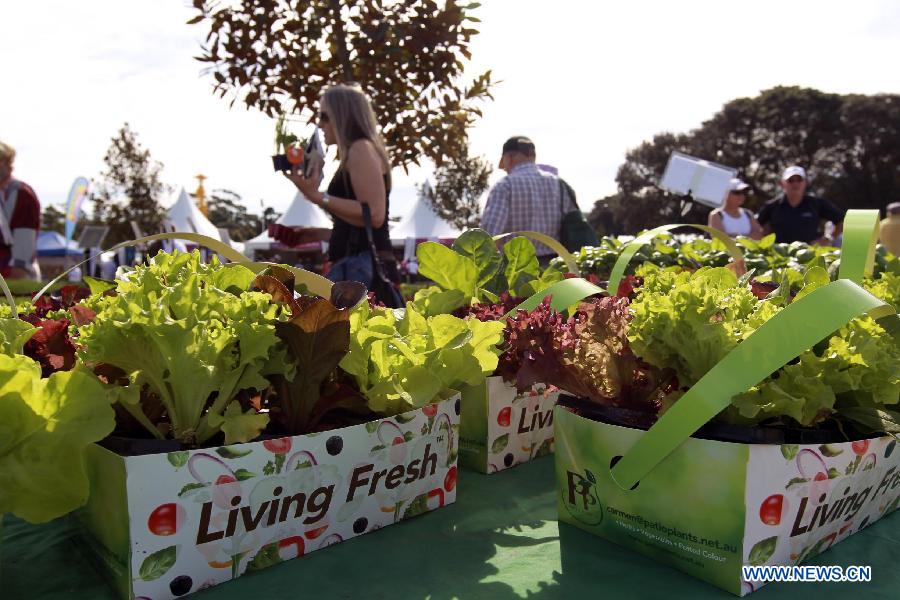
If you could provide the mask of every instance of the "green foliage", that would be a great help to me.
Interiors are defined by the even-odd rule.
[[[472,229],[461,235],[450,248],[434,242],[424,242],[417,247],[420,274],[434,281],[438,285],[418,291],[415,295],[413,304],[420,313],[430,316],[452,311],[466,305],[485,302],[494,304],[504,291],[513,297],[527,297],[561,280],[563,276],[557,268],[549,268],[542,272],[538,264],[534,246],[527,238],[517,237],[507,242],[501,253],[492,237],[482,229]]]
[[[729,422],[756,423],[771,419],[789,419],[804,426],[813,426],[832,416],[853,420],[860,427],[865,427],[874,411],[894,411],[900,399],[900,350],[895,339],[879,324],[867,317],[854,320],[749,390],[734,397],[731,406],[720,416]],[[695,273],[659,271],[648,275],[632,307],[634,315],[628,335],[633,352],[653,366],[674,368],[681,386],[686,388],[692,385],[762,324],[777,313],[790,296],[775,295],[772,299],[759,300],[727,269],[701,269]],[[804,275],[804,283],[795,299],[826,283],[828,279],[821,267],[813,266]]]
[[[734,99],[697,128],[687,133],[662,133],[628,151],[616,177],[618,190],[615,195],[599,200],[591,219],[598,226],[602,217],[615,223],[616,233],[630,233],[668,223],[706,223],[709,208],[693,204],[684,205],[679,199],[663,191],[658,185],[672,150],[676,150],[735,167],[751,187],[747,207],[755,210],[780,192],[779,179],[784,167],[791,164],[803,164],[814,178],[812,190],[846,208],[884,208],[887,203],[900,196],[900,182],[896,168],[900,158],[900,98],[897,94],[861,95],[838,95],[800,87],[775,87],[761,92],[757,97]]]
[[[34,523],[45,522],[63,515],[80,506],[87,500],[89,487],[83,461],[83,451],[88,445],[105,437],[114,428],[114,413],[101,385],[94,376],[78,370],[54,373],[48,379],[42,379],[40,365],[25,356],[10,356],[0,355],[0,466],[0,516],[8,512]]]
[[[225,4],[194,2],[196,16],[188,22],[209,27],[198,60],[210,66],[217,94],[241,101],[269,115],[295,114],[313,118],[323,90],[333,82],[357,82],[372,99],[394,165],[407,167],[426,157],[440,166],[447,158],[456,159],[466,155],[466,130],[481,113],[476,103],[490,97],[491,71],[487,71],[464,83],[465,64],[478,19],[469,13],[477,4],[460,5],[455,1],[414,0],[409,2],[375,3],[362,0],[320,0],[302,3],[289,3],[276,0],[258,0]]]
[[[174,438],[188,444],[202,443],[220,430],[225,430],[228,419],[242,419],[242,415],[224,411],[238,391],[249,388],[264,390],[269,384],[261,373],[277,340],[273,323],[279,308],[270,304],[271,296],[258,292],[234,293],[227,291],[235,282],[252,280],[253,274],[243,267],[221,268],[215,259],[208,265],[201,262],[199,252],[188,254],[157,254],[147,266],[138,266],[126,280],[118,282],[116,296],[91,297],[84,303],[97,313],[96,320],[80,329],[81,357],[86,361],[111,365],[123,370],[129,377],[130,385],[118,390],[120,403],[158,437],[161,433],[143,418],[138,401],[141,386],[146,385],[163,403],[171,423]],[[247,441],[253,437],[251,427],[229,428],[241,432],[237,441]],[[265,425],[264,418],[255,424]]]
[[[445,163],[435,170],[435,186],[427,182],[417,187],[420,201],[426,201],[438,216],[462,230],[479,226],[481,211],[480,198],[488,188],[488,181],[493,169],[488,161],[482,157],[471,157],[467,155]]]
[[[371,308],[365,303],[354,310],[350,318],[351,335],[350,351],[340,363],[341,368],[353,377],[374,411],[386,414],[396,414],[432,403],[442,391],[458,388],[461,384],[477,385],[497,368],[499,350],[496,345],[502,340],[503,323],[498,322],[482,322],[475,319],[459,319],[450,315],[424,316],[410,303],[401,318],[392,310]]]
[[[260,233],[262,226],[260,216],[248,212],[240,195],[230,190],[224,189],[214,189],[207,200],[208,216],[209,220],[217,227],[228,229],[231,239],[241,242],[251,239]]]
[[[104,158],[105,170],[93,184],[91,199],[94,204],[94,221],[109,226],[110,230],[103,242],[107,247],[136,237],[130,223],[134,221],[144,235],[161,232],[166,211],[159,204],[161,197],[171,189],[161,181],[162,164],[152,159],[149,150],[142,148],[135,133],[126,122],[111,142]]]

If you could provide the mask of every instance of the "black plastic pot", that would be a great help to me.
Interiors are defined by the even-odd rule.
[[[99,445],[121,456],[135,456],[173,452],[182,450],[183,446],[180,441],[172,440],[129,438],[111,435],[99,442]]]
[[[275,171],[290,172],[294,166],[289,162],[286,154],[272,155],[273,166]]]
[[[813,429],[758,425],[748,426],[711,422],[700,428],[692,437],[716,441],[755,444],[817,444],[853,441],[858,438],[844,439],[839,432],[825,429]],[[593,420],[613,425],[645,430],[649,429],[657,420],[654,414],[624,408],[604,406],[568,395],[560,395],[558,404],[572,410],[578,415]],[[859,436],[858,439],[865,439],[872,436]]]

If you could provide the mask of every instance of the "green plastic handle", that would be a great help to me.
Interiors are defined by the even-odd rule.
[[[16,318],[18,314],[17,306],[14,298],[9,288],[7,283],[4,278],[0,274],[0,285],[8,303],[9,303],[12,309],[12,318]]]
[[[116,245],[103,252],[114,251],[127,247],[160,240],[173,240],[177,239],[190,241],[210,249],[236,264],[240,264],[257,273],[274,264],[262,262],[252,262],[231,247],[220,240],[199,234],[187,232],[175,232],[150,235]],[[321,276],[302,269],[285,265],[278,265],[291,271],[294,275],[297,282],[305,284],[312,292],[326,298],[330,297],[332,282]],[[33,302],[37,300],[55,284],[76,268],[80,267],[99,255],[95,256],[80,262],[62,273],[48,283],[33,296]]]
[[[673,224],[658,227],[641,234],[631,242],[623,249],[612,270],[607,286],[611,295],[616,293],[627,266],[634,254],[654,238],[659,235],[681,227],[691,227],[703,231],[724,244],[735,263],[742,263],[744,258],[741,250],[732,238],[718,229],[698,224]]]
[[[857,283],[861,283],[864,277],[871,274],[874,266],[875,253],[880,227],[880,215],[878,210],[870,210],[852,209],[847,212],[844,220],[843,237],[838,278],[843,279],[848,279]]]
[[[729,405],[734,395],[745,391],[854,318],[867,314],[876,319],[890,315],[888,329],[897,337],[896,314],[893,308],[849,280],[842,279],[823,286],[788,306],[766,322],[719,362],[682,397],[646,432],[611,470],[611,478],[623,489],[628,491],[697,430]]]
[[[505,315],[504,318],[511,316],[518,310],[534,310],[547,296],[551,296],[551,307],[559,312],[571,306],[585,298],[600,293],[607,293],[604,289],[581,278],[573,278],[560,281],[534,294]]]
[[[509,233],[501,234],[492,237],[495,241],[499,241],[505,238],[520,236],[528,237],[549,247],[563,259],[569,271],[574,274],[578,274],[579,272],[574,256],[557,240],[543,233],[532,231],[521,231]]]

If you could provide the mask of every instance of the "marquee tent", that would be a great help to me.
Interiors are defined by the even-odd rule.
[[[393,245],[398,247],[406,244],[407,239],[421,240],[430,239],[455,239],[463,232],[438,216],[425,201],[418,199],[412,205],[411,209],[391,228],[390,235]]]
[[[38,233],[37,244],[37,256],[42,257],[80,256],[84,256],[84,250],[80,248],[74,240],[67,243],[65,237],[61,234],[54,231],[43,230]]]
[[[175,203],[168,209],[167,218],[167,231],[198,233],[216,239],[220,239],[219,231],[199,209],[189,196],[184,188],[182,188]]]

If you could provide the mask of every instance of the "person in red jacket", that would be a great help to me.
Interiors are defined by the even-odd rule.
[[[40,273],[36,259],[36,251],[37,237],[40,226],[40,204],[34,191],[29,185],[12,177],[13,167],[16,153],[13,147],[0,141],[0,274],[8,278],[21,278],[40,279]]]

